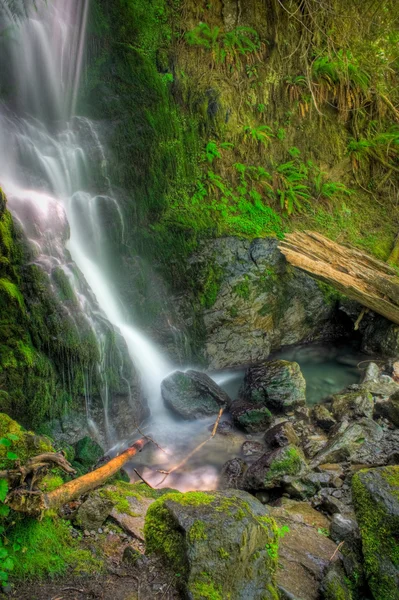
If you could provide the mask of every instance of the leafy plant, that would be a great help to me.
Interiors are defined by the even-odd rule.
[[[311,197],[310,189],[307,183],[308,171],[305,165],[298,161],[289,161],[278,166],[274,175],[274,187],[280,202],[280,206],[289,216],[296,210],[301,211],[304,203],[308,201]]]
[[[6,546],[6,539],[5,535],[6,531],[6,519],[10,513],[10,509],[5,503],[9,490],[8,481],[5,479],[0,479],[0,581],[3,587],[8,585],[9,574],[14,568],[14,561],[9,554],[9,550]],[[4,437],[0,439],[0,444],[8,448],[12,447],[13,441],[18,441],[19,437],[16,435],[8,432]],[[6,453],[6,457],[10,460],[18,460],[18,456],[10,450]],[[16,540],[12,547],[14,553],[20,550],[21,546]]]
[[[261,126],[254,127],[248,126],[244,127],[243,139],[244,143],[248,141],[253,142],[267,146],[270,141],[274,136],[272,129],[266,125],[259,125]]]

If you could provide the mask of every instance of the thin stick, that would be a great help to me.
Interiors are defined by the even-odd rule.
[[[224,410],[224,408],[221,408],[211,434],[207,439],[202,442],[193,450],[177,465],[168,471],[158,471],[166,476],[156,485],[158,486],[162,484],[170,474],[174,472],[186,464],[191,457],[195,454],[209,441],[215,436],[220,420]]]
[[[331,562],[334,558],[338,552],[345,542],[343,540],[337,547],[334,552],[332,556],[331,557],[329,562]]]
[[[136,468],[134,468],[134,471],[138,477],[142,480],[142,482],[152,489],[155,489],[149,482],[145,480],[143,476],[140,474]]]

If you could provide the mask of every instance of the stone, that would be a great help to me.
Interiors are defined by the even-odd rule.
[[[398,541],[399,525],[399,466],[388,466],[386,467],[364,470],[354,474],[352,481],[352,489],[354,505],[361,536],[365,570],[369,586],[375,600],[399,600],[399,545]]]
[[[373,416],[374,404],[371,393],[358,391],[360,392],[347,392],[334,395],[332,402],[332,411],[334,416],[338,421],[342,421],[344,419],[352,420],[363,417],[371,418]]]
[[[95,466],[100,459],[104,456],[104,452],[100,445],[94,440],[88,436],[86,436],[78,441],[75,446],[75,461],[80,463],[87,468],[91,468]]]
[[[254,457],[258,458],[264,454],[266,449],[264,443],[248,440],[243,443],[241,450],[243,456],[249,458]]]
[[[290,421],[285,421],[278,423],[266,431],[264,439],[266,444],[271,448],[282,447],[290,444],[295,445],[299,445],[300,441]]]
[[[264,405],[270,410],[279,413],[285,413],[298,407],[305,405],[306,399],[305,395],[306,383],[299,366],[297,362],[291,362],[283,360],[279,360],[264,363],[248,369],[245,376],[242,393],[244,399],[248,402],[255,405]]]
[[[160,555],[179,576],[178,581],[183,598],[233,598],[237,600],[274,600],[278,597],[275,580],[277,565],[277,530],[274,520],[269,516],[268,511],[258,500],[246,492],[229,490],[222,492],[196,492],[168,494],[155,502],[148,510],[145,527],[146,553]]]
[[[238,458],[233,458],[226,462],[222,467],[219,479],[219,487],[222,489],[238,489],[242,488],[242,484],[247,467],[246,463],[242,460]]]
[[[128,534],[144,542],[144,529],[145,517],[148,509],[154,501],[153,499],[143,497],[137,498],[134,496],[129,496],[127,492],[126,499],[129,507],[126,512],[117,509],[117,507],[113,508],[109,516]]]
[[[398,391],[386,400],[382,400],[375,403],[375,413],[377,416],[381,416],[385,418],[396,427],[399,427],[399,393]]]
[[[343,541],[351,543],[356,538],[360,539],[360,535],[358,525],[356,519],[352,516],[348,514],[335,513],[331,519],[330,532],[330,536],[337,544]]]
[[[354,463],[373,464],[376,454],[379,450],[379,445],[382,441],[384,433],[381,427],[371,419],[364,418],[349,424],[347,421],[343,422],[340,428],[325,447],[313,459],[310,466],[313,468],[324,463],[330,463],[350,461]]]
[[[136,565],[137,561],[143,558],[143,555],[137,550],[131,546],[127,546],[124,550],[123,552],[123,556],[122,558],[123,562],[127,563],[131,565]]]
[[[328,432],[336,424],[336,420],[324,404],[316,404],[312,411],[312,415],[313,419],[317,426]]]
[[[222,407],[227,407],[231,402],[227,394],[214,382],[205,374],[194,371],[188,371],[184,373],[180,371],[176,371],[162,381],[161,386],[161,392],[165,405],[179,415],[182,419],[193,419],[217,415]]]
[[[75,519],[76,523],[83,529],[86,531],[98,530],[110,514],[113,508],[114,504],[110,499],[100,496],[99,492],[95,491],[89,495],[87,500],[81,504],[76,514]]]
[[[279,540],[279,553],[277,579],[280,597],[298,600],[319,600],[319,588],[325,571],[337,547],[334,542],[321,532],[328,528],[328,520],[311,508],[305,508],[302,502],[295,504],[291,502],[286,509],[284,505],[276,508],[270,506],[270,513],[275,519],[279,527],[288,529]]]
[[[377,316],[368,324],[363,332],[362,343],[362,350],[370,354],[377,354],[383,356],[397,358],[399,355],[399,325],[394,324],[382,317]]]
[[[267,359],[271,351],[277,350],[282,346],[313,340],[331,339],[337,329],[332,318],[335,308],[314,279],[299,270],[289,268],[285,259],[278,249],[278,240],[271,238],[260,238],[253,241],[236,237],[224,237],[212,240],[208,239],[189,260],[193,279],[204,286],[209,279],[209,273],[217,273],[216,293],[210,304],[199,307],[204,324],[205,356],[210,368],[214,369],[259,362]]]
[[[230,411],[236,426],[248,433],[256,433],[265,431],[273,419],[273,417],[270,411],[266,406],[258,405],[246,402],[241,399],[238,399],[232,403]]]
[[[306,462],[301,450],[292,444],[265,454],[249,467],[246,473],[243,485],[245,489],[253,490],[264,489],[269,489],[282,486],[284,476],[296,476],[302,471],[306,469]]]
[[[392,377],[395,382],[399,384],[399,361],[398,361],[394,363],[392,367]]]
[[[323,600],[353,600],[354,597],[350,586],[347,582],[348,580],[344,571],[340,565],[334,563],[329,566],[322,582],[320,589]]]

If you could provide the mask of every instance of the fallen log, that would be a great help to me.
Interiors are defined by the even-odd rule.
[[[287,234],[284,240],[279,244],[279,248],[289,263],[330,284],[345,295],[399,325],[399,278],[398,271],[392,266],[351,247],[340,245],[317,233],[308,231]]]
[[[104,465],[97,469],[78,478],[74,479],[47,493],[37,490],[29,490],[21,488],[12,490],[8,495],[5,501],[13,510],[33,516],[37,516],[46,510],[56,510],[101,485],[108,479],[122,468],[125,463],[129,461],[132,457],[142,450],[149,440],[143,437],[118,456],[112,459]]]

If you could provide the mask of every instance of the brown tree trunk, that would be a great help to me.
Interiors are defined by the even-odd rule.
[[[145,437],[136,442],[125,451],[101,467],[87,474],[66,483],[46,494],[40,491],[29,491],[22,489],[17,489],[12,491],[7,498],[6,502],[13,510],[26,513],[33,516],[39,515],[43,510],[57,510],[63,505],[79,497],[101,485],[108,479],[122,468],[124,464],[130,460],[135,454],[141,451],[148,441]]]
[[[399,276],[397,270],[388,264],[378,260],[354,248],[340,245],[315,232],[297,232],[288,235],[279,245],[280,250],[291,264],[330,284],[345,295],[399,325]]]

